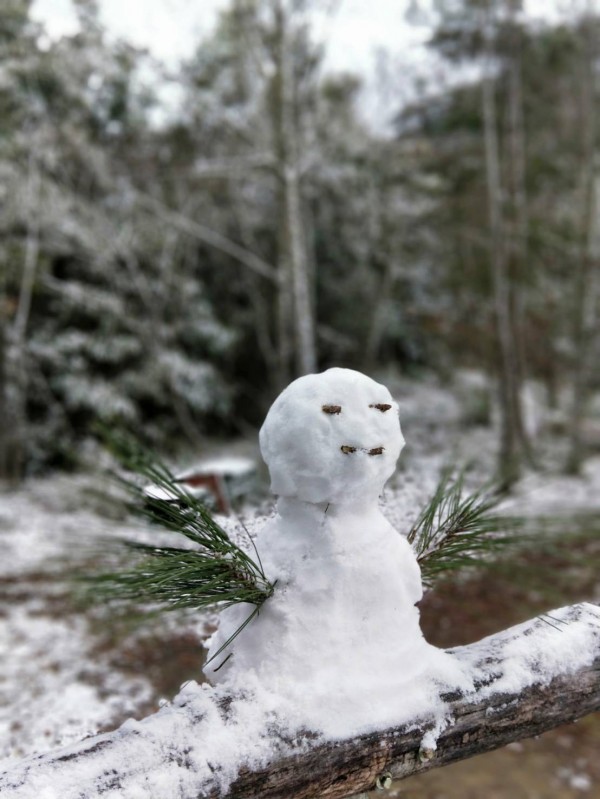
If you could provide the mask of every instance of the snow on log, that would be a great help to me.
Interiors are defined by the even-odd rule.
[[[114,732],[93,737],[61,751],[30,758],[0,776],[0,793],[4,799],[89,799],[94,796],[115,799],[250,799],[339,799],[373,788],[386,772],[397,779],[475,755],[542,732],[600,709],[600,607],[586,603],[556,610],[471,645],[449,651],[472,671],[475,687],[469,694],[432,697],[431,713],[383,730],[373,730],[341,740],[327,740],[324,736],[299,729],[276,713],[265,697],[249,694],[242,696],[227,695],[218,688],[187,684],[169,706],[140,722],[130,720]],[[401,718],[402,696],[389,696],[389,703],[397,703]]]

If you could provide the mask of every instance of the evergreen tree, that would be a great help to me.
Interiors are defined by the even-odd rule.
[[[77,454],[77,444],[93,419],[120,417],[144,430],[150,440],[163,439],[176,431],[189,438],[211,413],[221,416],[227,413],[229,393],[215,365],[233,340],[226,328],[215,320],[207,301],[196,262],[186,248],[167,238],[135,203],[135,161],[153,135],[147,117],[148,98],[136,88],[140,57],[130,46],[107,44],[93,4],[80,3],[81,32],[46,46],[28,17],[28,3],[0,12],[7,35],[3,47],[17,51],[7,64],[11,80],[2,99],[10,113],[2,116],[6,126],[1,159],[7,186],[3,249],[5,357],[3,403],[12,422],[10,440],[3,440],[5,470],[14,473],[46,463],[69,464]]]

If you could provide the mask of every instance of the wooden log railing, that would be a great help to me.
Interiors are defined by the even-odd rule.
[[[232,703],[252,700],[221,696],[219,703],[221,713],[216,743],[207,735],[216,723],[214,714],[200,712],[183,699],[140,722],[129,722],[113,733],[96,736],[61,751],[30,758],[0,776],[0,795],[5,799],[90,799],[97,796],[121,799],[342,799],[417,773],[469,757],[542,732],[600,709],[600,607],[585,603],[554,611],[471,645],[449,651],[470,665],[477,676],[475,690],[464,696],[446,696],[444,718],[425,717],[408,724],[339,741],[328,741],[310,734],[292,736],[265,719],[264,738],[268,746],[257,758],[253,742],[239,736],[240,754],[238,762],[219,762],[220,742],[227,733]],[[239,734],[238,722],[231,722],[232,735]],[[202,749],[211,740],[210,753]],[[211,694],[198,688],[195,693]]]

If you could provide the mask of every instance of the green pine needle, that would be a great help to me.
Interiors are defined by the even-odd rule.
[[[128,547],[144,557],[128,571],[99,574],[92,578],[94,595],[100,595],[110,600],[127,600],[139,603],[159,603],[165,611],[186,608],[201,609],[218,605],[223,608],[239,603],[247,603],[254,606],[251,619],[273,592],[276,585],[267,579],[255,548],[256,560],[230,540],[226,532],[213,518],[202,502],[186,490],[165,465],[129,437],[121,434],[103,432],[103,436],[111,451],[128,471],[166,492],[172,499],[167,501],[150,497],[138,481],[119,474],[114,475],[132,497],[131,509],[152,522],[185,536],[194,546],[190,548],[151,545],[125,541]],[[244,628],[245,624],[236,631],[231,640]]]
[[[442,475],[436,489],[407,536],[416,553],[424,583],[430,585],[444,573],[467,566],[481,565],[488,554],[523,539],[515,534],[522,526],[523,522],[517,518],[498,515],[494,512],[503,497],[495,487],[482,488],[464,497],[464,471],[454,478],[451,470],[445,470]]]

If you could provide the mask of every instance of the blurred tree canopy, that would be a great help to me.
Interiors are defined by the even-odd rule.
[[[562,386],[571,387],[569,469],[577,471],[584,453],[581,427],[597,361],[598,185],[598,17],[581,13],[568,23],[532,27],[514,0],[461,0],[441,5],[430,46],[447,69],[466,75],[440,90],[422,90],[411,105],[393,109],[395,136],[380,134],[368,127],[357,110],[361,81],[354,75],[324,73],[323,51],[310,32],[316,0],[232,0],[213,33],[175,75],[164,75],[146,54],[106,36],[93,0],[78,0],[79,33],[52,42],[31,18],[29,0],[6,0],[0,7],[0,381],[0,475],[15,476],[41,468],[76,464],[79,446],[94,420],[122,420],[158,447],[198,439],[205,433],[233,433],[258,422],[274,393],[296,375],[337,363],[373,371],[385,365],[450,371],[463,365],[486,371],[499,387],[501,469],[508,483],[516,477],[523,462],[535,463],[535,450],[521,417],[522,386],[531,377],[544,382],[549,403],[557,404]],[[176,87],[181,99],[175,111],[163,114],[147,76]]]

